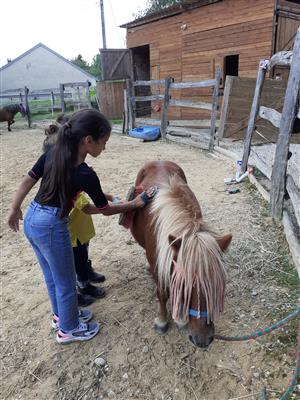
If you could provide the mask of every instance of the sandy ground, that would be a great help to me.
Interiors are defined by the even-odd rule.
[[[134,242],[129,232],[117,225],[118,217],[94,216],[97,234],[91,243],[90,256],[96,269],[106,275],[107,297],[90,306],[103,330],[91,342],[64,346],[56,344],[50,325],[50,308],[41,272],[34,255],[22,232],[17,234],[10,231],[4,223],[7,210],[18,183],[40,154],[43,137],[42,128],[28,129],[20,122],[9,132],[2,130],[1,140],[1,208],[2,212],[1,247],[1,356],[2,362],[0,399],[57,399],[80,400],[99,399],[200,400],[259,399],[260,386],[265,383],[269,389],[268,398],[276,398],[275,391],[282,392],[288,385],[294,367],[295,345],[289,340],[293,329],[289,327],[256,341],[237,343],[214,342],[206,352],[193,346],[177,330],[173,323],[165,336],[159,337],[154,333],[153,325],[157,304],[153,282],[145,267],[144,251]],[[145,160],[166,159],[177,162],[185,171],[190,186],[200,201],[205,218],[214,229],[224,233],[233,232],[233,243],[227,255],[228,273],[225,312],[217,325],[217,332],[230,335],[250,333],[259,327],[269,326],[277,317],[276,310],[286,316],[292,309],[291,290],[272,276],[274,271],[291,274],[283,270],[282,261],[288,259],[288,252],[280,227],[276,227],[269,218],[264,204],[250,185],[240,184],[241,193],[229,195],[224,192],[224,178],[234,175],[234,163],[219,156],[211,156],[199,150],[161,142],[147,143],[114,134],[108,144],[107,149],[98,159],[87,159],[100,176],[104,191],[124,197]],[[95,366],[94,359],[99,355],[106,360],[106,367]],[[23,210],[35,193],[35,188],[24,203]],[[293,398],[300,398],[300,392]]]

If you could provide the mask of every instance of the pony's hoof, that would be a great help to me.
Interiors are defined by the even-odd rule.
[[[169,326],[167,322],[165,325],[159,325],[155,323],[154,325],[154,329],[157,334],[161,336],[162,335],[166,334],[167,331]]]

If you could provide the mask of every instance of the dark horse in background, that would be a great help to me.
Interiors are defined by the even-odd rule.
[[[214,337],[214,325],[223,309],[226,277],[223,254],[231,242],[232,236],[228,235],[222,236],[211,230],[203,220],[200,206],[194,194],[188,186],[184,172],[177,164],[167,161],[153,161],[147,163],[138,173],[135,185],[136,191],[147,189],[154,185],[158,186],[158,191],[153,200],[145,207],[135,212],[131,226],[131,231],[135,239],[145,250],[151,273],[157,285],[157,293],[159,304],[158,316],[155,320],[155,329],[158,334],[164,334],[168,328],[168,324],[166,303],[169,297],[172,317],[178,327],[187,333],[190,341],[196,346],[205,348],[211,343]]]
[[[13,105],[9,105],[2,107],[4,108],[0,108],[0,122],[4,122],[7,121],[8,123],[8,131],[12,131],[11,130],[10,126],[15,122],[14,120],[14,116],[19,112],[21,113],[24,118],[26,115],[26,111],[23,105],[21,104],[11,104]]]

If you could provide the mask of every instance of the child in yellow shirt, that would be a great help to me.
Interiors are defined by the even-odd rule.
[[[74,206],[69,215],[69,222],[68,227],[70,234],[74,257],[75,267],[77,276],[78,296],[78,302],[81,307],[92,303],[95,298],[103,298],[105,295],[105,289],[93,285],[89,282],[94,282],[99,283],[105,281],[105,276],[94,271],[91,265],[91,261],[88,256],[88,248],[89,242],[95,235],[95,231],[93,221],[91,215],[87,214],[90,204],[85,195],[81,191],[74,202]]]

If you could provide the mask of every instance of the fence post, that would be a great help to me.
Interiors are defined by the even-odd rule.
[[[88,80],[87,79],[85,88],[86,92],[86,96],[88,105],[88,108],[92,108],[90,93],[89,87],[90,85]]]
[[[29,90],[26,85],[24,88],[25,100],[25,107],[27,116],[28,126],[30,129],[31,127],[31,114],[29,106],[28,95]]]
[[[51,97],[52,111],[52,118],[54,116],[54,112],[55,100],[53,91],[51,91]]]
[[[168,125],[168,108],[170,99],[169,92],[170,85],[173,81],[173,78],[171,77],[167,77],[165,78],[164,97],[163,108],[161,118],[161,136],[164,140],[165,138]]]
[[[65,113],[66,109],[64,98],[64,86],[65,85],[61,84],[59,86],[60,91],[61,107],[63,113]]]
[[[210,139],[209,146],[209,151],[212,152],[214,147],[214,141],[216,130],[216,122],[218,110],[218,102],[219,88],[221,76],[221,69],[217,67],[215,74],[215,84],[213,94],[213,101],[211,119]],[[219,144],[219,139],[217,139],[217,144]]]
[[[264,81],[267,67],[269,60],[261,60],[259,64],[258,75],[257,73],[256,85],[252,105],[249,118],[247,130],[245,139],[244,144],[244,149],[242,161],[242,172],[246,172],[249,157],[253,132],[255,128],[255,123],[259,109],[260,100]]]
[[[127,93],[128,112],[129,120],[128,126],[129,130],[133,129],[135,126],[135,102],[133,98],[133,87],[132,80],[130,79],[126,79]]]
[[[124,89],[123,94],[124,97],[123,102],[124,106],[123,117],[123,122],[122,133],[124,134],[128,132],[128,121],[129,117],[128,112],[128,104],[127,91],[128,90]]]
[[[285,190],[286,186],[286,175],[289,147],[289,140],[293,125],[296,113],[297,101],[300,84],[300,29],[299,27],[296,35],[290,71],[282,113],[274,161],[271,179],[270,206],[270,212],[272,217],[279,219],[282,217]]]

